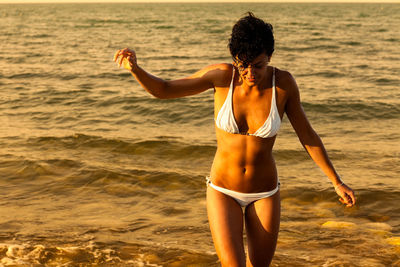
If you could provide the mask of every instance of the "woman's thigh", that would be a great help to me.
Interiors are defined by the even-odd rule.
[[[246,208],[245,217],[246,229],[248,248],[248,258],[247,260],[248,266],[269,266],[275,251],[278,236],[280,221],[280,196],[279,191],[277,193],[270,197],[259,200],[251,204]]]
[[[246,257],[245,256],[243,241],[243,214],[242,209],[236,201],[230,197],[216,190],[209,186],[207,189],[207,210],[210,227],[215,247],[222,266],[245,266]]]

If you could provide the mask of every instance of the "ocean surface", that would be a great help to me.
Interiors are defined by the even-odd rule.
[[[358,199],[356,207],[347,209],[341,205],[329,181],[309,158],[299,142],[288,120],[284,118],[274,149],[281,184],[282,208],[281,229],[273,266],[400,266],[400,4],[300,4],[266,3],[181,4],[40,4],[0,5],[0,266],[219,266],[208,226],[205,202],[205,177],[209,172],[216,148],[212,90],[190,97],[172,100],[160,100],[148,95],[126,71],[118,68],[112,59],[116,50],[127,47],[136,49],[140,66],[165,79],[184,77],[209,64],[231,62],[227,44],[232,26],[247,10],[273,24],[277,47],[270,64],[291,72],[297,81],[306,114],[321,137],[338,172],[355,191]]]

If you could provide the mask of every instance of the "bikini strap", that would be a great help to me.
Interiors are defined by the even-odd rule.
[[[272,87],[275,88],[275,67],[273,67],[273,71],[272,82]]]
[[[232,76],[231,83],[230,84],[229,91],[233,91],[234,80],[235,74],[235,67],[233,67]],[[233,93],[232,94],[233,96]]]
[[[276,102],[275,97],[276,99],[276,94],[275,90],[276,92],[275,77],[275,67],[273,67],[273,71],[272,82],[272,91],[273,89],[272,94],[273,94],[272,96],[272,100],[275,100],[275,104]]]

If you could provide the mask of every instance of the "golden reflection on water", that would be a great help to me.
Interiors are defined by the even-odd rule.
[[[213,115],[213,91],[179,100],[162,101],[149,97],[129,75],[116,67],[112,60],[114,50],[127,46],[137,48],[140,64],[151,72],[167,79],[184,77],[209,64],[231,61],[226,46],[232,23],[249,9],[274,24],[277,41],[276,53],[271,64],[294,74],[299,85],[305,110],[312,124],[322,138],[339,173],[356,190],[358,205],[346,210],[339,203],[330,183],[307,156],[286,118],[278,135],[274,153],[282,186],[282,226],[274,266],[400,266],[399,224],[398,145],[400,137],[398,129],[399,97],[398,7],[394,5],[322,5],[254,4],[199,5],[194,8],[183,4],[167,5],[149,5],[15,5],[2,7],[1,25],[0,82],[0,163],[2,196],[0,200],[0,264],[116,264],[192,265],[218,266],[207,223],[204,176],[208,174],[216,148]]]

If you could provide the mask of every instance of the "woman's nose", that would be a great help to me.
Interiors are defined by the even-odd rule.
[[[255,68],[250,65],[247,69],[248,71],[248,75],[249,73],[252,77],[253,76],[255,72]]]

